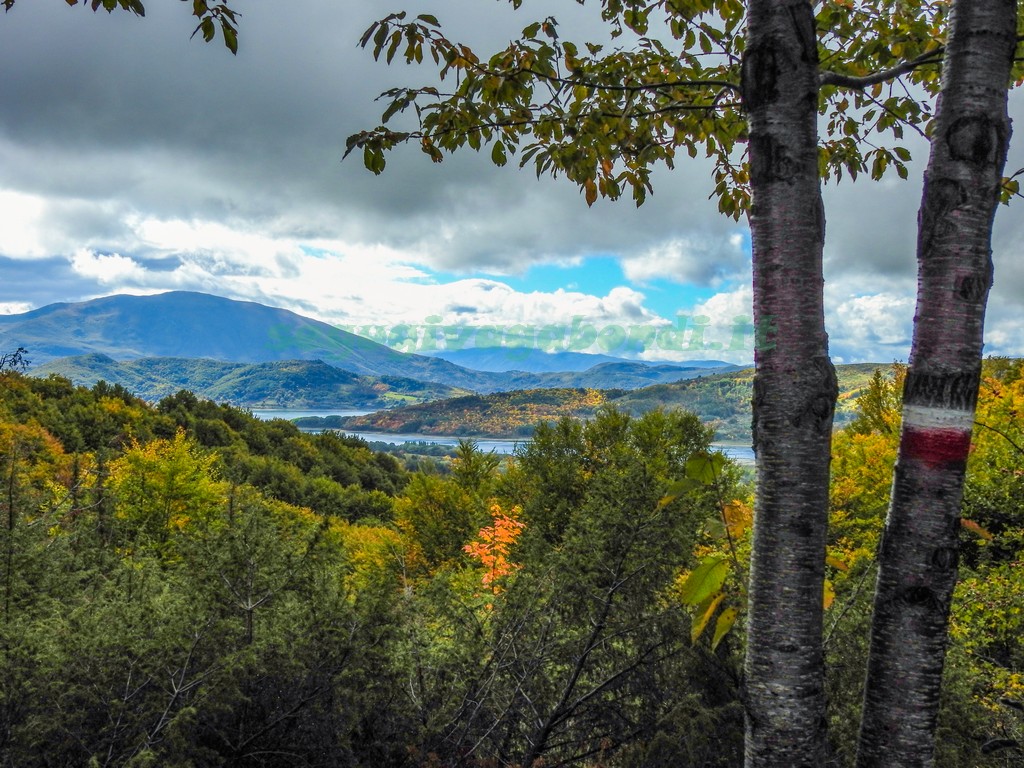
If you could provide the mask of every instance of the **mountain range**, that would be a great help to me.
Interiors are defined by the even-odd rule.
[[[103,354],[96,353],[52,360],[32,369],[31,374],[38,376],[57,374],[81,385],[90,386],[101,380],[111,384],[118,384],[149,401],[155,401],[184,389],[210,400],[255,408],[304,409],[327,407],[364,410],[374,410],[470,394],[467,390],[436,383],[395,376],[369,376],[356,374],[320,361],[293,360],[256,363],[236,363],[202,359],[172,358],[145,358],[117,361]]]
[[[719,361],[656,364],[568,352],[546,359],[538,349],[516,361],[536,370],[474,370],[436,356],[403,353],[322,322],[286,310],[199,293],[171,292],[150,296],[111,296],[84,302],[55,304],[21,314],[0,316],[0,350],[27,347],[34,374],[58,373],[84,385],[101,379],[123,385],[145,399],[157,399],[170,391],[186,388],[204,396],[249,406],[278,402],[302,403],[302,407],[362,408],[368,405],[359,388],[372,382],[337,381],[320,368],[304,368],[311,381],[298,386],[296,361],[316,362],[359,376],[408,380],[441,386],[436,396],[449,396],[458,389],[482,393],[523,389],[562,387],[633,389],[738,368]],[[405,392],[410,402],[434,396],[430,387],[401,383],[383,387],[392,399]],[[248,369],[246,375],[209,365],[210,361],[240,364],[290,363],[290,378],[284,383],[282,367]],[[509,350],[463,350],[447,353],[468,362],[492,360]],[[251,385],[260,375],[267,378],[266,388]],[[302,398],[293,398],[288,390],[302,392]],[[283,387],[273,398],[273,386]],[[566,370],[551,371],[563,363]]]
[[[442,358],[458,365],[476,370],[494,372],[521,371],[537,373],[546,372],[582,372],[601,364],[610,363],[638,362],[650,365],[684,366],[692,369],[721,368],[736,368],[729,363],[718,360],[688,360],[683,364],[666,361],[632,361],[608,355],[568,351],[548,352],[541,349],[525,347],[502,347],[470,348],[424,352],[429,356]]]

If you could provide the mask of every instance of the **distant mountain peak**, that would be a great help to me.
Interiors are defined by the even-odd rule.
[[[433,357],[399,352],[379,343],[285,309],[192,291],[173,291],[145,296],[121,294],[75,303],[52,304],[23,314],[0,316],[0,349],[26,347],[34,366],[58,359],[84,355],[103,355],[115,361],[161,358],[203,359],[246,364],[292,360],[317,361],[359,375],[400,377],[482,392],[541,387],[633,388],[698,375],[710,361],[651,364],[607,356],[568,352],[548,354],[540,350],[521,349],[503,365],[498,362],[485,363],[494,350],[463,350],[469,357],[452,359],[458,353],[441,353]],[[733,368],[716,360],[717,369]],[[613,364],[609,369],[594,368],[603,364]]]

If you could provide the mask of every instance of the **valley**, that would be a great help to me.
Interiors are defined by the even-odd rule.
[[[19,315],[0,316],[0,348],[28,347],[34,377],[57,375],[87,387],[104,380],[152,403],[185,389],[202,398],[247,408],[343,410],[371,411],[357,416],[316,415],[296,421],[303,428],[502,439],[529,438],[537,424],[568,416],[588,419],[606,405],[637,416],[656,409],[689,410],[715,429],[717,439],[749,446],[753,370],[718,360],[654,363],[572,351],[546,353],[537,349],[489,349],[431,350],[431,356],[406,353],[289,311],[197,293],[174,292],[152,296],[113,296],[81,303],[53,305]],[[837,425],[848,419],[858,396],[879,364],[838,365],[840,388]],[[502,364],[522,368],[502,371]],[[458,364],[480,365],[481,371]]]

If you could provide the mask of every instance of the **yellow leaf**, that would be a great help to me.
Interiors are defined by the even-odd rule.
[[[716,622],[715,631],[711,645],[712,650],[716,649],[718,645],[734,624],[738,614],[738,610],[732,606],[722,611]]]
[[[849,572],[849,565],[842,559],[832,555],[826,557],[825,563],[842,572]]]
[[[829,579],[825,579],[823,593],[823,606],[825,610],[828,610],[834,602],[835,598],[835,592],[833,583]]]
[[[729,533],[733,538],[737,538],[743,535],[752,522],[753,518],[753,512],[750,506],[740,500],[735,500],[724,505],[723,510],[723,516]]]
[[[691,624],[691,643],[695,644],[707,626],[711,618],[725,597],[725,594],[720,592],[711,601],[706,610]]]

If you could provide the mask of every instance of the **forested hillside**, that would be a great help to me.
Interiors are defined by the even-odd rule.
[[[730,767],[742,763],[743,714],[739,693],[751,511],[739,469],[708,450],[713,431],[685,411],[652,411],[637,417],[599,406],[587,422],[565,418],[542,426],[507,464],[463,442],[454,459],[413,472],[356,439],[302,433],[288,421],[259,422],[244,411],[178,393],[151,407],[117,386],[76,387],[57,377],[34,379],[7,370],[0,379],[0,764],[16,766],[452,766],[533,765]],[[963,522],[964,566],[955,609],[940,766],[1006,767],[1024,735],[1024,617],[1020,610],[1024,548],[1024,365],[1004,361],[988,364]],[[870,585],[898,434],[900,370],[869,380],[850,426],[835,435],[831,533],[826,586],[831,730],[837,766],[850,765],[868,617]]]
[[[470,435],[500,437],[528,436],[538,421],[555,419],[565,415],[583,417],[591,415],[602,405],[610,405],[636,416],[657,409],[683,409],[697,414],[703,422],[714,428],[717,439],[749,443],[753,386],[753,368],[738,371],[701,376],[667,384],[658,384],[631,391],[563,389],[515,391],[432,402],[391,411],[322,422],[313,417],[299,422],[304,426],[328,426],[336,428],[369,429],[385,432],[420,432],[439,435]],[[852,418],[857,399],[867,386],[879,364],[857,364],[837,367],[840,390],[836,421],[840,425]]]
[[[334,426],[350,429],[370,429],[383,432],[420,432],[433,435],[520,437],[532,434],[537,423],[554,421],[566,416],[579,418],[592,416],[598,408],[611,402],[623,392],[614,390],[575,389],[550,389],[520,390],[483,395],[472,395],[360,416],[326,420],[316,417],[297,419],[296,423],[303,427]]]
[[[120,385],[143,399],[154,401],[185,389],[212,400],[250,407],[277,408],[301,408],[377,409],[467,394],[463,389],[395,376],[373,376],[356,374],[317,360],[292,360],[258,363],[235,363],[193,358],[146,358],[118,361],[100,353],[54,360],[32,368],[33,376],[44,377],[53,373],[87,386],[103,381]]]

